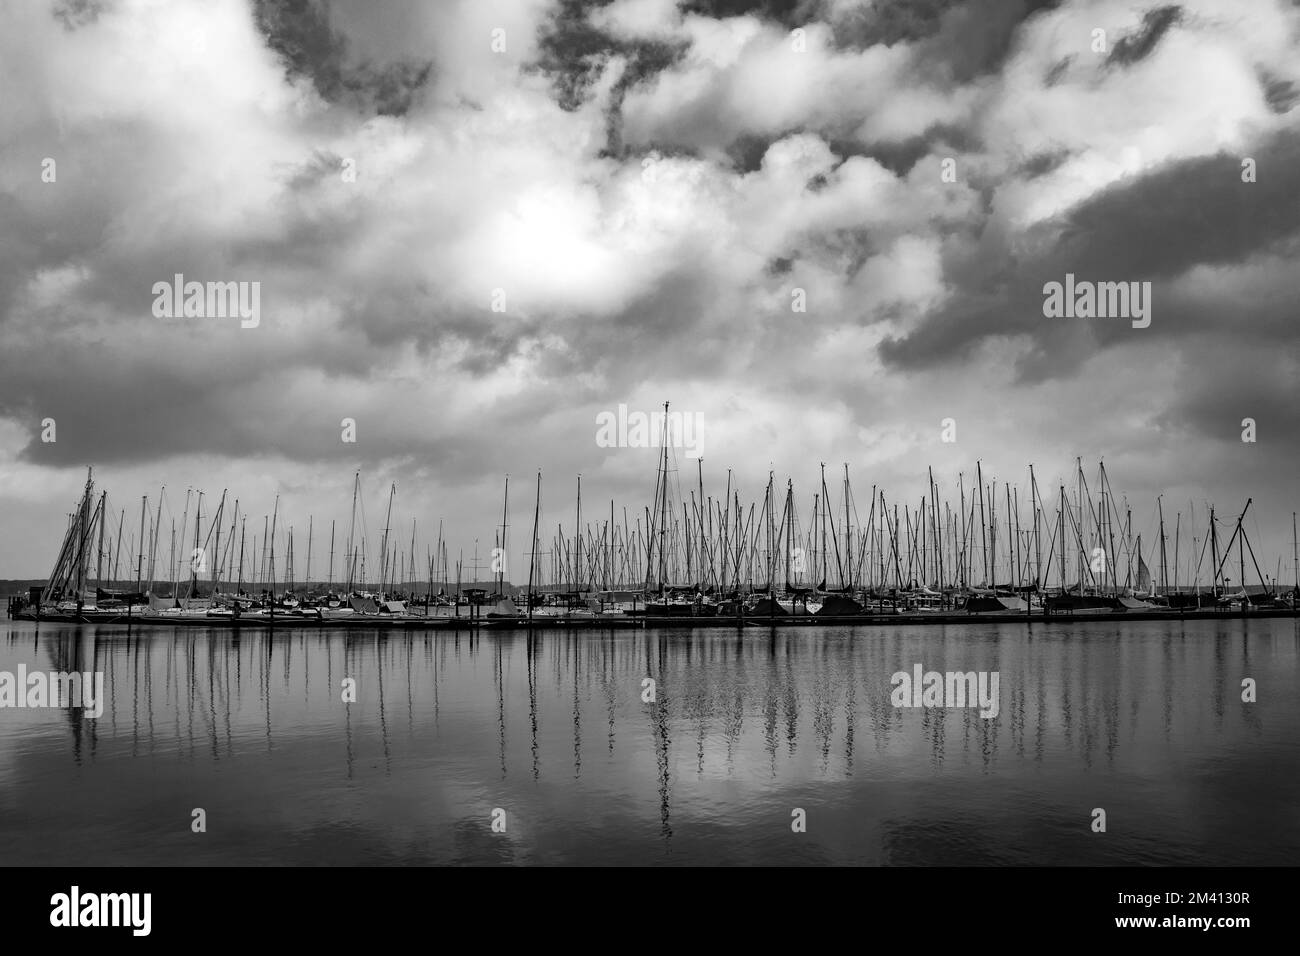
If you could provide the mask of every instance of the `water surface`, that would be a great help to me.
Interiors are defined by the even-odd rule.
[[[223,630],[102,628],[8,622],[0,629],[0,669],[103,671],[106,701],[98,720],[71,709],[0,709],[0,852],[6,864],[960,864],[1294,864],[1300,857],[1300,631],[1292,620],[902,627],[515,633],[287,632],[268,635]],[[971,709],[899,709],[892,706],[890,676],[919,662],[927,670],[998,671],[1001,712],[987,720]],[[1242,702],[1242,678],[1257,681],[1257,703]],[[1094,807],[1107,811],[1106,833],[1091,831]],[[191,832],[193,809],[206,811],[206,833]],[[791,832],[795,808],[806,812],[807,832]],[[356,680],[356,702],[344,703],[343,679]],[[646,677],[655,680],[654,702],[642,701]],[[491,829],[495,810],[504,810],[505,833]]]

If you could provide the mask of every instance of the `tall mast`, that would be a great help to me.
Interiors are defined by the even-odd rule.
[[[1218,581],[1220,568],[1220,564],[1218,559],[1217,536],[1215,525],[1215,510],[1212,504],[1210,510],[1210,534],[1212,553],[1212,560],[1215,571],[1213,581],[1213,594],[1217,598],[1219,593],[1218,588]]]
[[[238,571],[236,586],[236,595],[240,594],[242,590],[242,582],[243,566],[245,546],[246,516],[242,516],[240,528],[240,547]]]
[[[124,508],[120,510],[119,526],[114,546],[114,559],[111,574],[111,578],[115,586],[118,579],[118,575],[121,544],[121,537],[124,520]]]
[[[843,569],[841,571],[841,587],[853,587],[853,571],[850,529],[850,490],[848,472],[848,465],[847,461],[844,465],[844,518],[845,540],[845,560],[848,566],[848,578],[846,582]]]
[[[1059,535],[1061,549],[1060,566],[1060,579],[1063,593],[1067,586],[1066,565],[1065,528],[1064,511],[1068,506],[1068,501],[1065,494],[1063,481],[1059,487],[1060,505],[1058,509]],[[1080,579],[1080,592],[1082,595],[1082,579]]]
[[[664,402],[664,418],[662,438],[663,449],[662,460],[662,479],[660,513],[659,590],[662,595],[664,589],[666,566],[667,499],[668,461],[669,423],[668,412],[670,403]]]
[[[226,580],[229,582],[235,581],[234,535],[241,518],[239,506],[239,498],[235,501],[229,545],[230,557],[229,565],[225,566],[223,561],[223,568],[226,572]]]
[[[222,561],[222,553],[220,549],[221,521],[224,510],[224,502],[226,498],[227,490],[223,488],[223,493],[210,532],[215,528],[215,538],[213,552],[212,570],[213,580],[212,594],[214,598],[217,592]]]
[[[775,585],[776,575],[774,569],[776,565],[776,516],[774,512],[776,505],[774,500],[776,472],[769,471],[767,477],[767,586],[772,598],[776,598]]]
[[[196,555],[199,551],[199,538],[201,522],[201,508],[203,492],[199,491],[197,497],[194,542],[190,557],[191,573],[191,580],[187,598],[196,596],[198,582],[197,575],[198,564],[196,560]]]
[[[532,591],[533,585],[535,561],[537,549],[537,528],[540,512],[541,471],[539,469],[538,474],[533,532],[530,547],[530,568],[527,592],[528,618],[531,623],[533,608]]]
[[[1245,511],[1242,511],[1242,518],[1236,519],[1236,533],[1238,533],[1238,542],[1236,542],[1236,556],[1242,568],[1242,576],[1238,579],[1242,585],[1242,593],[1245,594],[1245,528],[1242,527],[1242,519],[1245,518]],[[1251,508],[1251,499],[1247,498],[1244,505]],[[1251,561],[1255,561],[1255,554],[1251,553]]]
[[[1293,569],[1295,576],[1295,581],[1293,595],[1293,608],[1300,607],[1300,543],[1297,539],[1297,527],[1296,512],[1293,512]]]
[[[268,571],[272,605],[275,601],[276,591],[276,584],[274,566],[274,546],[277,520],[278,516],[278,494],[274,502],[270,530],[270,546],[268,550],[264,537],[263,546],[264,550],[269,554],[269,562]]]
[[[943,583],[942,538],[937,504],[937,491],[933,477],[932,468],[927,465],[927,479],[930,496],[930,515],[929,528],[933,541],[934,563],[933,561],[934,580],[941,589]]]
[[[782,523],[782,528],[785,545],[785,578],[787,589],[791,587],[790,567],[792,556],[791,550],[794,530],[793,523],[793,504],[792,479],[787,479],[787,492]]]
[[[827,557],[827,533],[825,517],[824,513],[821,517],[821,580],[824,581],[826,577]],[[820,466],[821,490],[821,510],[826,511],[828,507],[825,478],[825,463],[821,461]]]
[[[1008,552],[1014,570],[1012,582],[1014,587],[1018,589],[1020,585],[1020,535],[1018,509],[1018,488],[1014,500],[1014,534],[1011,538]],[[1013,501],[1010,491],[1010,482],[1005,485],[1007,492],[1008,522],[1009,536],[1012,531]]]
[[[1178,594],[1178,578],[1180,558],[1180,538],[1181,512],[1176,512],[1176,522],[1174,559],[1173,588],[1174,592]]]
[[[104,537],[104,527],[106,523],[104,517],[106,502],[106,491],[101,493],[101,499],[97,511],[100,519],[98,523],[99,536],[97,546],[96,579],[97,587],[103,589]]]
[[[984,502],[984,488],[982,480],[982,472],[981,463],[977,460],[977,482],[979,487],[981,537],[985,585],[987,586],[989,581],[987,529]]]
[[[498,572],[497,589],[498,594],[503,596],[503,583],[508,557],[508,547],[506,539],[507,529],[508,499],[508,490],[509,476],[507,472],[505,479],[503,497],[503,504],[500,547],[502,559],[498,564],[499,568]]]
[[[964,491],[964,475],[959,471],[959,494],[960,514],[962,526],[961,531],[961,559],[959,563],[959,585],[963,590],[967,587],[968,581],[967,574],[968,570],[967,563],[967,536],[966,509]]]
[[[1035,563],[1035,575],[1034,582],[1036,587],[1043,587],[1046,583],[1042,578],[1042,560],[1040,530],[1040,513],[1039,506],[1041,501],[1037,486],[1032,463],[1029,467],[1031,482],[1031,504],[1034,510],[1034,523],[1033,532]]]
[[[1167,595],[1168,591],[1166,537],[1163,517],[1162,500],[1162,496],[1158,496],[1157,500],[1159,517],[1161,545],[1161,591],[1162,595]]]
[[[92,471],[88,467],[88,476],[84,494],[79,508],[77,521],[75,525],[78,542],[78,550],[76,562],[76,585],[74,597],[79,603],[82,599],[86,581],[86,563],[87,559],[86,550],[90,521],[89,504],[93,491]]]
[[[388,542],[390,530],[392,501],[395,495],[395,482],[390,485],[390,493],[381,548],[381,559],[380,598],[384,599],[386,595],[386,586],[391,570],[388,566],[389,561]]]
[[[165,485],[160,487],[160,493],[154,525],[151,543],[151,551],[149,573],[150,585],[149,583],[149,590],[151,594],[155,582],[156,562],[158,535],[160,530],[162,501],[165,491]]]
[[[334,592],[334,519],[330,517],[329,522],[329,591]]]
[[[145,517],[147,506],[147,496],[142,496],[142,503],[140,527],[140,547],[137,571],[137,593],[141,593],[142,585],[143,561],[143,542]]]
[[[1087,527],[1085,521],[1085,505],[1088,515],[1092,514],[1091,506],[1087,502],[1081,465],[1081,457],[1076,457],[1077,478],[1076,505],[1078,513],[1077,537],[1079,544],[1079,552],[1077,558],[1080,586],[1082,594],[1085,567],[1088,571],[1089,578],[1096,588],[1096,581],[1091,572],[1090,552],[1087,551]],[[1098,532],[1094,527],[1094,542]],[[1094,526],[1097,524],[1094,517]]]
[[[990,587],[996,590],[997,585],[996,581],[997,575],[996,567],[997,559],[997,544],[996,540],[997,534],[996,507],[997,503],[996,492],[996,478],[990,484],[989,495],[989,562],[991,566],[991,574]]]
[[[354,475],[354,493],[352,505],[351,521],[347,544],[347,594],[349,595],[353,592],[356,554],[354,544],[356,509],[359,490],[359,469]]]
[[[708,549],[706,536],[704,515],[705,503],[702,478],[702,456],[697,461],[697,471],[699,494],[699,542],[700,546],[699,565],[699,576],[704,583],[708,584],[708,577],[705,571],[705,565],[707,561]]]

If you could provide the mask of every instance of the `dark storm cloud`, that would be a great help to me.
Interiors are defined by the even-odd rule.
[[[488,455],[489,437],[470,430],[457,432],[461,423],[428,419],[420,429],[399,409],[357,402],[353,392],[332,388],[340,380],[326,374],[324,388],[309,402],[289,399],[281,389],[309,364],[296,365],[291,355],[280,354],[279,369],[246,361],[197,360],[163,364],[142,351],[158,343],[144,341],[141,354],[105,358],[89,350],[57,351],[30,355],[20,364],[0,360],[0,371],[26,399],[0,403],[0,414],[24,424],[29,441],[17,451],[19,460],[56,467],[86,464],[129,465],[158,461],[189,454],[243,459],[276,455],[300,463],[347,462],[362,452],[369,461],[417,459],[447,464],[449,474],[467,474]],[[357,420],[358,444],[342,443],[340,422],[347,416]],[[56,421],[57,442],[41,442],[41,421],[48,417]],[[400,387],[389,390],[389,400],[400,406]],[[386,374],[381,365],[372,374]]]
[[[1052,67],[1047,73],[1044,78],[1044,86],[1049,88],[1058,84],[1074,60],[1074,56],[1067,56],[1062,58],[1056,63]]]
[[[964,84],[980,76],[996,72],[1014,50],[1017,33],[1025,22],[1037,14],[1057,7],[1060,0],[971,0],[953,7],[942,19],[940,32],[918,45],[918,55],[925,68],[926,75],[939,74],[951,85]]]
[[[846,159],[853,156],[862,156],[873,160],[900,178],[906,177],[920,160],[928,156],[978,152],[982,147],[978,134],[974,129],[948,123],[934,123],[919,135],[899,140],[883,140],[863,143],[853,139],[828,136],[827,140],[833,152]]]
[[[623,57],[627,65],[610,90],[610,101],[606,108],[606,142],[602,155],[618,157],[627,153],[622,140],[621,106],[628,91],[640,83],[649,81],[679,60],[687,48],[687,43],[650,39],[621,39],[593,25],[588,18],[590,11],[606,7],[611,0],[585,3],[574,0],[562,0],[554,14],[539,31],[537,60],[529,67],[550,77],[558,103],[566,110],[577,110],[588,100],[593,87],[613,56]]]
[[[1037,251],[1026,257],[1012,252],[1009,238],[992,229],[973,247],[950,243],[944,273],[951,289],[950,303],[925,318],[916,330],[881,344],[882,358],[904,369],[926,367],[955,359],[986,339],[1028,332],[1039,352],[1020,371],[1047,374],[1053,367],[1072,366],[1087,357],[1086,352],[1060,350],[1060,324],[1042,318],[1042,286],[1071,272],[1078,278],[1096,281],[1154,281],[1157,314],[1147,335],[1173,335],[1214,320],[1189,308],[1177,322],[1161,304],[1161,284],[1199,265],[1239,265],[1273,249],[1300,231],[1300,133],[1288,132],[1275,137],[1255,151],[1259,181],[1243,183],[1241,157],[1220,155],[1172,163],[1138,179],[1122,182],[1098,194],[1056,219],[1037,225],[1019,245]],[[1252,327],[1258,334],[1286,334],[1273,316]],[[1094,326],[1102,342],[1122,334],[1120,327],[1099,323]]]
[[[681,4],[682,11],[719,19],[749,15],[776,22],[790,28],[802,25],[815,13],[819,5],[818,0],[687,0]]]
[[[727,305],[710,299],[719,291],[716,279],[705,265],[687,265],[675,269],[663,277],[658,287],[637,297],[608,321],[591,323],[571,340],[592,370],[605,375],[621,389],[632,381],[671,378],[690,381],[694,377],[704,380],[723,373],[731,355],[743,353],[749,344],[732,341],[737,326],[731,319],[718,326],[711,323]],[[739,324],[747,336],[754,334],[750,317],[743,318]]]
[[[266,38],[267,45],[280,56],[290,75],[302,75],[311,79],[318,93],[329,102],[341,102],[382,115],[404,115],[410,108],[415,97],[428,81],[432,68],[431,62],[396,62],[381,66],[348,62],[348,42],[346,36],[331,25],[329,4],[321,0],[255,0],[254,17],[256,25]]]
[[[627,66],[611,90],[610,102],[606,111],[606,125],[607,143],[602,155],[618,157],[627,153],[622,140],[621,107],[626,94],[638,84],[649,80],[678,61],[686,48],[684,44],[672,44],[656,41],[645,41],[626,45],[622,52],[627,56]]]
[[[73,30],[87,25],[96,22],[107,5],[106,0],[59,0],[53,11],[53,16],[63,24],[66,29]]]
[[[1125,36],[1115,43],[1107,62],[1121,66],[1129,66],[1148,56],[1167,32],[1182,19],[1182,11],[1178,6],[1170,5],[1149,10],[1144,16],[1140,29],[1135,33]]]
[[[685,44],[672,44],[655,40],[623,40],[592,24],[588,14],[607,5],[613,0],[598,0],[594,3],[577,0],[561,0],[555,12],[539,31],[538,56],[532,67],[552,78],[559,104],[566,110],[578,109],[586,100],[593,85],[613,55],[627,57],[628,65],[615,87],[616,99],[637,83],[649,79],[675,62],[685,50]]]
[[[1061,167],[1070,158],[1071,154],[1067,149],[1058,151],[1042,153],[1032,157],[1023,163],[1017,170],[1019,174],[1030,180],[1050,173]]]
[[[926,74],[953,84],[960,84],[997,69],[1012,50],[1015,36],[1022,24],[1034,14],[1059,6],[1060,0],[889,0],[855,7],[831,21],[837,47],[863,49],[879,44],[915,43]]]
[[[683,64],[683,47],[658,47],[656,56],[618,81],[610,108],[610,146],[615,156],[623,142],[622,106],[624,95],[633,89],[641,96],[629,99],[627,140],[640,149],[682,149],[726,154],[739,172],[755,170],[770,144],[798,132],[817,132],[843,157],[866,156],[905,176],[918,159],[938,148],[965,150],[979,148],[971,114],[962,115],[941,105],[950,94],[969,89],[971,80],[995,72],[1014,51],[1018,33],[1030,18],[1053,7],[1055,3],[977,0],[961,3],[946,0],[923,5],[882,4],[842,11],[823,3],[792,6],[782,20],[751,4],[750,14],[766,25],[761,40],[743,44],[742,60],[775,70],[773,27],[807,26],[826,21],[832,36],[832,49],[822,53],[816,67],[829,83],[844,83],[843,94],[817,101],[815,91],[804,90],[805,108],[769,110],[764,102],[747,111],[742,106],[751,94],[742,64]],[[591,89],[599,63],[612,52],[624,49],[572,11],[555,19],[559,26],[547,44],[567,40],[571,54],[558,60],[571,68],[557,72],[563,93]],[[936,121],[926,126],[918,111],[910,125],[889,110],[889,97],[870,89],[862,99],[849,95],[852,85],[843,78],[857,71],[868,77],[877,63],[892,62],[899,86],[917,92]],[[668,104],[661,75],[690,76],[692,93],[676,104]],[[583,102],[583,95],[561,96],[572,108]],[[698,81],[707,76],[715,82],[702,90]]]
[[[10,307],[30,269],[41,260],[43,254],[36,223],[13,194],[0,191],[0,328],[9,320]]]
[[[240,447],[247,449],[260,426],[257,417],[232,415],[222,396],[237,396],[247,384],[237,367],[210,366],[208,370],[161,366],[145,355],[110,360],[87,349],[60,352],[53,349],[24,356],[22,363],[0,362],[5,378],[12,383],[12,393],[25,398],[0,398],[0,413],[25,423],[31,439],[19,454],[23,460],[50,465],[74,465],[89,461],[111,463],[150,461],[173,453],[198,452],[237,454]],[[41,420],[48,417],[56,421],[57,441],[46,444],[40,440]]]
[[[837,45],[843,48],[863,49],[877,44],[892,45],[933,36],[939,31],[945,14],[959,4],[962,0],[885,0],[881,3],[857,5],[831,20]]]
[[[540,30],[536,68],[551,76],[559,104],[566,109],[577,109],[585,100],[591,85],[598,77],[614,41],[607,33],[591,24],[587,16],[589,8],[606,6],[611,0],[590,4],[577,0],[561,0],[554,15]]]
[[[1300,92],[1293,81],[1272,77],[1266,74],[1262,77],[1267,105],[1273,112],[1280,115],[1289,112],[1300,99]]]
[[[1253,452],[1254,448],[1241,440],[1243,418],[1255,419],[1258,452],[1283,457],[1294,470],[1294,436],[1300,432],[1300,386],[1295,378],[1300,366],[1300,343],[1293,339],[1282,347],[1250,347],[1232,353],[1217,349],[1214,362],[1196,362],[1195,374],[1190,375],[1173,404],[1158,417],[1161,427],[1183,430],[1198,438],[1222,442]],[[1197,346],[1207,352],[1215,350],[1213,341],[1207,337]]]

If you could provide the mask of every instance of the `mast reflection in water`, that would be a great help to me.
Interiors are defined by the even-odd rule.
[[[1300,712],[1295,621],[1265,621],[793,630],[491,633],[145,631],[8,624],[0,648],[0,670],[103,671],[106,702],[98,720],[69,709],[0,708],[0,838],[9,864],[943,864],[1290,864],[1300,855]],[[926,669],[1000,672],[1000,712],[983,720],[975,709],[894,708],[890,675],[918,664]],[[1244,678],[1258,682],[1258,702],[1241,702]],[[1107,833],[1090,829],[1096,807],[1107,810]],[[206,833],[190,829],[195,808],[206,811]],[[794,809],[806,810],[807,831],[792,831]],[[355,679],[355,702],[344,702],[347,678]],[[505,833],[491,828],[497,810],[504,810]]]

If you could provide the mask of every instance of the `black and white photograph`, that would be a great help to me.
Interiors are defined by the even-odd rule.
[[[189,918],[165,892],[227,893],[239,867],[259,895],[367,882],[329,872],[366,866],[401,888],[411,868],[710,869],[723,885],[750,868],[854,868],[978,887],[1016,878],[1035,893],[1085,880],[1055,931],[1238,944],[1264,925],[1253,880],[1300,862],[1300,3],[1280,0],[10,0],[0,5],[0,776],[0,865],[47,872],[24,921],[75,941],[133,940]]]

